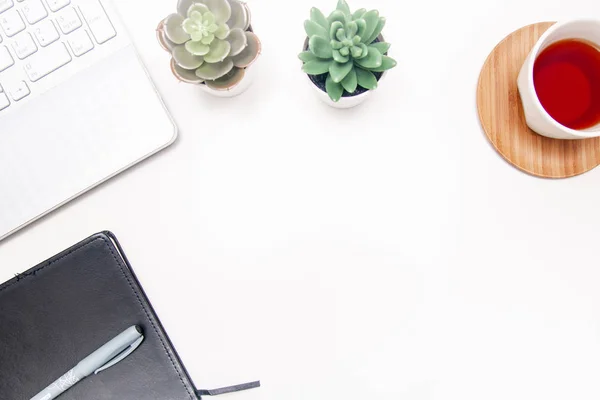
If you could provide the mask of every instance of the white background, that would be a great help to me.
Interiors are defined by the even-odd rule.
[[[593,0],[396,1],[353,0],[351,8],[378,8],[388,19],[385,35],[399,64],[372,98],[359,108],[348,111],[333,110],[315,99],[296,57],[304,42],[303,23],[313,5],[332,11],[336,0],[251,0],[254,27],[264,44],[256,83],[241,98],[217,100],[192,86],[177,83],[169,72],[169,57],[157,44],[153,31],[161,18],[175,10],[175,1],[118,0],[117,5],[157,85],[180,128],[180,137],[172,147],[0,243],[0,281],[6,280],[97,231],[108,229],[116,233],[198,387],[213,387],[260,379],[263,388],[229,397],[242,400],[355,399],[467,400],[596,399],[600,398],[600,275],[597,232],[600,225],[600,169],[574,179],[546,181],[521,173],[503,161],[490,146],[480,128],[475,107],[475,89],[480,67],[496,43],[513,30],[532,22],[593,16],[599,5]]]

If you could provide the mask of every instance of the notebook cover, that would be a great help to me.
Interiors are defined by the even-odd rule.
[[[60,396],[60,400],[92,399],[97,400],[196,400],[195,388],[153,309],[113,235],[108,231],[91,237],[0,286],[0,398],[4,400],[28,400],[102,345],[132,325],[141,325],[145,336],[144,342],[133,354],[111,368],[83,380]]]

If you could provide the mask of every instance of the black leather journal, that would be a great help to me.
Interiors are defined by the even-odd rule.
[[[110,368],[82,380],[57,398],[61,400],[196,400],[205,395],[215,395],[258,387],[258,382],[213,390],[197,390],[146,296],[114,235],[109,232],[104,232],[92,236],[0,286],[0,400],[29,400],[87,356],[130,326],[137,325],[143,329],[144,341],[131,355]]]

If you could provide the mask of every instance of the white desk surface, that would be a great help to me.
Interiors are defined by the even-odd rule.
[[[106,229],[116,233],[192,376],[200,387],[213,387],[260,379],[264,388],[231,397],[242,400],[356,399],[465,400],[597,400],[600,396],[600,266],[598,262],[598,229],[600,225],[600,169],[569,180],[552,181],[531,177],[506,164],[490,146],[480,128],[475,107],[475,89],[480,67],[495,44],[514,29],[533,22],[597,15],[597,2],[590,0],[524,0],[403,2],[395,0],[354,0],[351,7],[377,7],[389,19],[385,34],[399,63],[373,98],[356,110],[332,110],[314,98],[296,57],[304,38],[302,25],[313,5],[332,10],[336,0],[250,1],[254,26],[264,45],[258,81],[238,99],[214,99],[192,86],[176,83],[168,68],[169,57],[156,43],[154,30],[159,20],[175,9],[175,1],[118,0],[118,6],[161,93],[180,127],[180,137],[174,146],[0,243],[0,281],[12,277],[93,233]]]

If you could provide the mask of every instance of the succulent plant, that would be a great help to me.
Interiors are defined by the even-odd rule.
[[[164,49],[172,54],[171,68],[173,73],[180,81],[196,84],[206,84],[209,88],[217,90],[228,90],[240,83],[245,74],[245,69],[255,61],[261,50],[261,43],[258,37],[252,32],[250,11],[246,4],[236,0],[179,0],[177,12],[166,17],[159,25],[157,32],[158,39]]]
[[[327,74],[325,86],[327,93],[334,102],[338,102],[345,92],[351,95],[356,92],[359,86],[370,91],[376,88],[378,84],[376,73],[382,73],[397,66],[397,62],[387,55],[390,44],[379,40],[386,21],[376,10],[359,9],[353,13],[345,0],[339,0],[337,7],[327,18],[318,8],[312,8],[310,19],[305,21],[305,30],[308,36],[308,47],[298,56],[303,62],[303,71],[309,75],[320,75]]]

